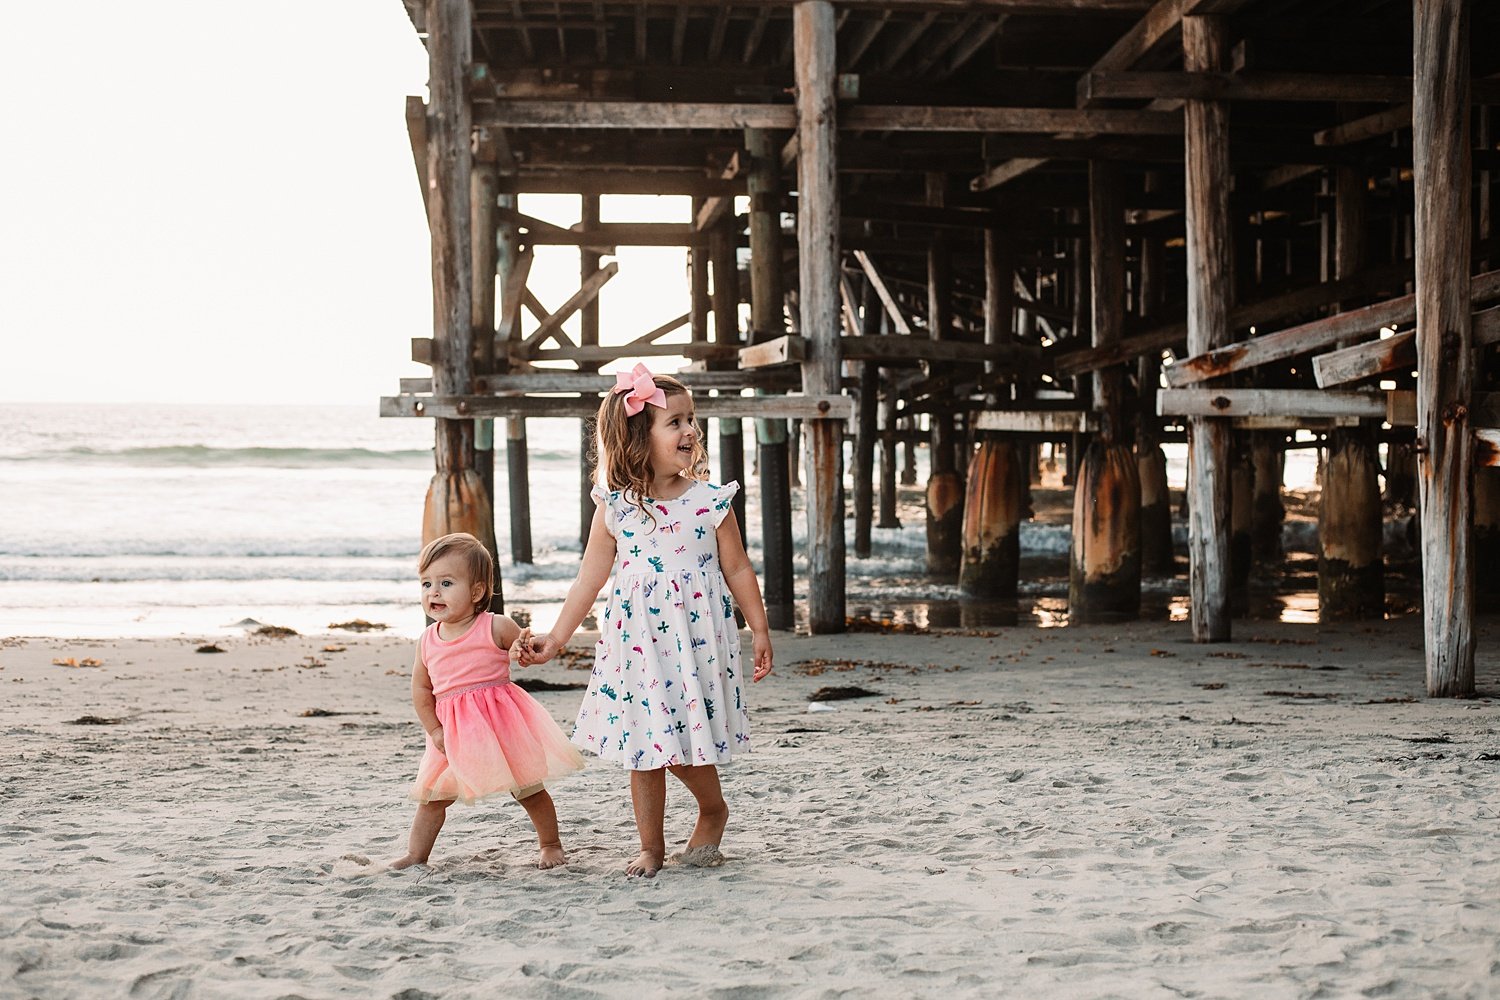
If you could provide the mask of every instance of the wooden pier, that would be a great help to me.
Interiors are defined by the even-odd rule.
[[[525,421],[534,416],[589,417],[612,382],[599,369],[621,358],[685,357],[700,416],[717,422],[716,458],[726,479],[745,475],[743,419],[754,420],[768,606],[785,626],[793,599],[790,487],[799,470],[806,487],[808,625],[817,633],[844,629],[846,484],[853,503],[855,553],[868,554],[872,527],[893,527],[900,449],[928,447],[928,571],[976,599],[1016,593],[1015,539],[1040,445],[1064,443],[1076,487],[1070,601],[1079,620],[1138,615],[1142,576],[1174,567],[1161,440],[1187,432],[1191,635],[1204,643],[1231,638],[1236,576],[1279,555],[1281,451],[1298,430],[1316,432],[1325,451],[1318,594],[1327,618],[1383,614],[1381,517],[1415,476],[1421,539],[1428,690],[1436,696],[1473,694],[1475,549],[1500,537],[1499,271],[1491,215],[1497,152],[1490,119],[1500,91],[1500,9],[1464,0],[755,0],[736,3],[490,0],[404,0],[431,59],[430,96],[409,99],[405,115],[432,236],[434,331],[413,341],[413,357],[433,369],[381,401],[383,415],[434,419],[437,457],[423,534],[469,529],[495,547],[492,420],[505,419],[512,559],[530,560]],[[683,247],[692,287],[679,319],[647,331],[599,313],[599,289],[631,276],[612,258],[621,246]],[[577,247],[579,290],[551,312],[527,288],[536,246]],[[681,222],[601,223],[600,197],[637,192],[691,198]],[[583,221],[566,229],[522,214],[520,195],[574,193]],[[587,515],[587,447],[581,447],[579,521]]]

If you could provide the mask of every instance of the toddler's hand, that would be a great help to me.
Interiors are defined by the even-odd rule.
[[[435,748],[441,753],[446,755],[444,732],[442,726],[438,726],[428,732],[428,736]]]
[[[524,667],[530,665],[532,632],[529,628],[523,628],[518,636],[509,649],[509,655],[512,662]]]
[[[753,634],[752,640],[753,646],[753,682],[759,682],[771,673],[773,668],[773,652],[769,634]]]

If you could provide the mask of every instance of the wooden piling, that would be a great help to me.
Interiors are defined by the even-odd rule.
[[[1095,410],[1100,414],[1100,434],[1084,453],[1075,489],[1069,598],[1070,616],[1079,621],[1128,618],[1139,614],[1141,586],[1140,478],[1135,455],[1124,439],[1124,372],[1116,365],[1096,370],[1092,395]],[[1122,339],[1125,316],[1124,244],[1124,213],[1117,165],[1093,160],[1089,166],[1090,190],[1089,289],[1091,342],[1095,348],[1107,348]]]
[[[441,395],[463,395],[472,392],[474,342],[472,322],[473,282],[471,199],[471,111],[467,96],[471,38],[470,4],[465,0],[433,0],[428,13],[430,111],[427,123],[428,222],[431,236],[434,324],[433,389]],[[475,463],[474,427],[469,419],[436,419],[435,424],[435,473],[427,490],[422,527],[423,543],[455,530],[469,532],[494,549],[492,507]]]
[[[1379,464],[1374,423],[1356,428],[1335,429],[1329,438],[1329,453],[1324,463],[1319,518],[1318,592],[1320,621],[1379,618],[1384,616],[1384,581],[1382,547],[1383,510],[1379,490]],[[1350,279],[1359,271],[1362,261],[1365,178],[1362,172],[1341,167],[1337,174],[1333,235],[1333,271],[1338,280]]]
[[[1230,182],[1227,106],[1221,101],[1187,100],[1184,111],[1185,140],[1188,352],[1195,356],[1229,343],[1228,301],[1231,230],[1228,201]],[[1196,642],[1221,642],[1230,639],[1229,562],[1229,476],[1230,422],[1221,418],[1190,417],[1188,423],[1190,457],[1188,478],[1191,629]],[[1182,18],[1184,68],[1190,72],[1224,72],[1229,69],[1227,31],[1221,16],[1194,16]]]
[[[1473,380],[1469,261],[1472,247],[1471,213],[1469,3],[1465,0],[1420,0],[1413,4],[1414,29],[1413,130],[1415,212],[1418,381],[1418,476],[1423,564],[1424,623],[1427,689],[1430,696],[1471,696],[1474,690],[1474,566],[1470,535],[1472,528],[1472,441],[1469,417]]]
[[[1247,432],[1234,431],[1231,441],[1230,474],[1230,588],[1232,613],[1242,615],[1248,611],[1249,597],[1249,584],[1251,576],[1254,493],[1253,468]]]
[[[987,438],[980,443],[970,464],[964,508],[963,553],[959,577],[959,591],[964,597],[985,598],[1012,598],[1016,596],[1019,576],[1020,525],[1025,516],[1026,474],[1019,450],[1011,440]]]
[[[715,343],[738,346],[742,343],[739,328],[739,283],[735,234],[732,227],[732,218],[727,217],[715,227],[710,239],[710,254],[713,282],[712,304]],[[718,434],[718,457],[721,482],[740,482],[745,487],[744,442],[742,421],[738,418],[716,418]],[[732,504],[743,543],[747,540],[746,505],[746,491],[743,487],[733,498]]]
[[[926,535],[927,546],[926,569],[929,575],[951,582],[957,579],[963,554],[963,484],[955,464],[957,441],[953,416],[944,412],[930,413],[930,467],[926,492],[927,508]],[[941,341],[952,337],[952,305],[953,283],[951,255],[945,233],[940,229],[932,235],[928,251],[928,334],[933,341]],[[945,200],[945,175],[929,173],[927,177],[927,205],[942,208]],[[929,365],[929,372],[941,373],[942,367],[936,363]]]
[[[506,480],[509,502],[509,538],[512,563],[527,566],[534,562],[530,518],[527,440],[524,418],[508,418],[505,423],[507,461]],[[496,248],[496,268],[499,290],[499,311],[502,316],[515,318],[519,314],[522,289],[515,279],[517,268],[521,266],[518,227],[512,219],[501,218],[497,225]],[[520,331],[502,320],[495,334],[502,341],[519,340]],[[515,211],[518,198],[513,194],[500,194],[498,207]],[[495,351],[495,363],[499,371],[509,370],[508,356],[502,351]]]
[[[1161,417],[1156,414],[1155,396],[1161,385],[1161,358],[1159,352],[1147,351],[1137,359],[1137,384],[1139,397],[1136,443],[1137,468],[1141,483],[1141,558],[1143,574],[1170,576],[1177,572],[1172,532],[1172,510],[1165,455],[1161,447]],[[1159,319],[1164,290],[1163,240],[1152,235],[1139,238],[1136,310],[1142,320],[1155,322]],[[1159,172],[1148,171],[1144,180],[1145,191],[1153,194],[1160,186]]]
[[[879,402],[879,428],[882,433],[880,445],[879,518],[877,523],[879,528],[893,529],[901,526],[897,511],[897,435],[898,425],[896,415],[897,397],[887,373],[882,378],[886,384]]]
[[[473,338],[474,369],[480,376],[493,372],[495,367],[496,280],[498,264],[497,240],[499,168],[489,144],[482,141],[470,177],[471,244],[470,255],[473,271],[470,325]],[[490,504],[489,549],[495,568],[491,610],[503,614],[504,608],[497,535],[493,511],[494,484],[493,420],[489,419],[472,420],[475,446],[475,468]]]
[[[860,364],[859,373],[857,421],[853,454],[854,554],[860,558],[869,558],[872,550],[871,532],[874,513],[874,456],[876,440],[879,385],[879,370],[876,362],[868,360]],[[865,280],[863,287],[861,306],[861,333],[866,336],[879,335],[881,306],[872,281]]]
[[[1476,566],[1500,566],[1500,468],[1482,466],[1475,469],[1474,490],[1474,558]],[[1476,586],[1479,593],[1491,598],[1500,593],[1500,573],[1476,574]]]
[[[751,303],[751,343],[762,343],[783,336],[786,331],[781,249],[779,147],[772,134],[762,129],[746,129],[744,134],[750,162],[748,172]],[[768,618],[773,628],[786,629],[793,625],[794,575],[787,422],[783,419],[759,419],[755,421],[762,530],[762,579]]]
[[[807,337],[809,358],[804,366],[805,391],[834,394],[840,391],[841,362],[839,285],[840,265],[838,181],[836,167],[836,131],[835,76],[836,29],[834,7],[829,0],[800,0],[793,9],[794,57],[798,130],[798,190],[799,288],[802,333]],[[808,488],[809,630],[815,634],[845,631],[845,564],[842,447],[843,425],[841,420],[819,419],[805,422],[808,451]]]
[[[1283,434],[1272,431],[1253,431],[1250,436],[1253,489],[1251,537],[1251,556],[1253,564],[1267,569],[1280,569],[1284,556],[1282,539],[1285,510],[1282,495],[1284,476]]]
[[[592,497],[595,450],[592,419],[579,420],[579,530],[580,548],[586,547],[597,505]],[[599,301],[595,295],[580,310],[579,345],[593,346],[599,343],[600,322]],[[600,221],[600,197],[596,194],[586,194],[581,197],[580,226],[585,229],[596,228]],[[580,286],[594,277],[599,268],[601,255],[587,247],[579,246]],[[587,370],[594,367],[579,360],[579,370]]]

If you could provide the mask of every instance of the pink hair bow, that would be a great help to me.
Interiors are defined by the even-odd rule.
[[[643,363],[637,363],[631,373],[617,372],[617,385],[612,389],[613,394],[628,393],[622,402],[627,416],[633,416],[641,411],[647,403],[660,408],[666,409],[666,400],[664,391],[655,384],[653,375]]]

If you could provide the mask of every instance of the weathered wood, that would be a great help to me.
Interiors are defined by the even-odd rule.
[[[715,343],[738,348],[741,343],[739,324],[739,275],[731,219],[726,218],[714,228],[710,244],[710,259],[713,283],[712,302]],[[720,417],[716,422],[719,438],[717,452],[720,482],[745,482],[743,426],[739,417]],[[746,490],[742,488],[733,498],[732,506],[743,545],[747,541]]]
[[[1023,372],[1033,369],[1041,356],[1038,346],[1023,344],[1002,344],[992,345],[953,341],[932,341],[919,337],[906,338],[884,335],[876,337],[843,338],[843,357],[853,360],[906,361],[991,362],[1001,371],[1013,369]]]
[[[1015,598],[1018,587],[1020,552],[1020,524],[1026,515],[1027,478],[1022,466],[1022,451],[1010,440],[987,439],[981,442],[970,463],[964,507],[963,548],[958,587],[963,596],[977,598]]]
[[[1358,344],[1312,357],[1312,365],[1316,383],[1320,388],[1345,384],[1399,369],[1411,370],[1416,364],[1415,331],[1410,331],[1385,338]]]
[[[1250,432],[1250,456],[1253,480],[1253,502],[1251,536],[1251,562],[1266,568],[1279,569],[1284,556],[1282,538],[1285,510],[1282,498],[1284,467],[1283,436],[1270,431],[1256,430]]]
[[[1500,469],[1500,428],[1475,428],[1473,432],[1474,442],[1474,464],[1476,468]]]
[[[1417,319],[1418,296],[1413,294],[1346,311],[1321,319],[1193,355],[1167,369],[1167,382],[1175,388],[1332,346],[1341,340],[1368,334],[1385,327],[1408,324]],[[1465,291],[1465,327],[1468,327],[1469,304],[1487,301],[1500,295],[1500,271],[1492,271],[1470,277],[1466,266],[1462,266]]]
[[[1282,416],[1305,417],[1357,417],[1383,420],[1388,409],[1385,393],[1355,391],[1241,388],[1162,389],[1157,393],[1157,410],[1158,414],[1195,417]]]
[[[599,343],[600,323],[598,292],[607,280],[600,269],[600,255],[596,248],[579,247],[580,294],[597,280],[599,285],[580,307],[579,346],[594,346]],[[592,496],[594,469],[591,457],[594,453],[594,432],[591,420],[579,422],[578,499],[580,552],[586,549],[596,508]],[[600,197],[584,193],[581,197],[579,229],[589,229],[600,224]],[[618,267],[612,261],[610,267]]]
[[[1260,72],[1252,74],[1172,72],[1104,72],[1095,70],[1085,74],[1079,82],[1079,97],[1090,102],[1100,100],[1173,98],[1221,101],[1319,102],[1396,102],[1410,100],[1412,81],[1409,77],[1318,73]],[[1475,97],[1480,100],[1490,99],[1492,88],[1486,87]]]
[[[1099,414],[1091,411],[1045,410],[1022,411],[1018,410],[985,410],[972,413],[970,417],[970,426],[977,431],[1024,433],[1055,436],[1096,432],[1099,428]]]
[[[1074,497],[1072,548],[1070,554],[1069,619],[1082,622],[1125,620],[1139,617],[1141,592],[1139,513],[1141,490],[1135,456],[1126,445],[1107,443],[1101,439],[1090,444],[1081,462]]]
[[[708,234],[695,229],[691,223],[600,223],[587,229],[544,229],[527,233],[527,243],[532,246],[581,246],[604,249],[622,246],[661,247],[693,247],[706,246],[709,238]]]
[[[894,332],[903,335],[911,335],[912,329],[899,305],[894,298],[866,252],[859,250],[854,250],[853,255],[874,288],[890,319]]]
[[[1368,295],[1400,283],[1410,272],[1410,263],[1378,268],[1349,280],[1311,285],[1255,302],[1244,304],[1231,309],[1229,324],[1230,330],[1241,330],[1273,324],[1344,299]],[[1143,354],[1175,348],[1186,341],[1187,324],[1182,320],[1122,339],[1114,348],[1099,350],[1091,348],[1057,354],[1051,369],[1058,375],[1073,376],[1107,365],[1121,363]]]
[[[929,478],[926,488],[926,510],[927,574],[956,583],[962,560],[964,486],[955,462],[957,446],[953,414],[944,409],[933,411],[928,419],[931,432]],[[938,347],[955,335],[953,327],[953,269],[947,234],[939,229],[928,238],[927,333],[930,347]],[[940,209],[946,204],[946,175],[929,173],[926,178],[927,205]],[[940,366],[929,364],[929,374],[939,376],[945,374]]]
[[[859,559],[871,556],[871,537],[874,515],[874,455],[876,443],[879,382],[878,365],[867,361],[858,367],[858,401],[853,460],[854,553]],[[881,313],[879,300],[872,283],[867,280],[862,283],[862,330],[867,335],[878,335],[881,327]]]
[[[1117,165],[1093,160],[1089,165],[1090,221],[1089,267],[1092,347],[1105,350],[1122,340],[1125,317],[1125,265],[1124,212],[1120,196],[1122,182]],[[1122,422],[1124,403],[1124,372],[1116,365],[1094,371],[1093,404],[1102,416],[1101,432],[1104,443],[1112,444],[1125,440],[1125,429]],[[1137,508],[1119,507],[1110,514],[1126,512]]]
[[[405,118],[410,145],[425,209],[428,201],[428,153],[427,108],[426,103],[420,96],[408,95],[405,100]]]
[[[1391,133],[1410,126],[1412,118],[1412,108],[1409,100],[1400,106],[1377,112],[1313,133],[1313,140],[1316,145],[1329,146],[1351,145],[1377,136]]]
[[[739,365],[746,370],[771,366],[802,363],[808,355],[807,339],[799,335],[783,335],[772,340],[738,349]]]
[[[1382,513],[1377,474],[1379,465],[1372,436],[1356,429],[1334,433],[1326,460],[1323,464],[1318,529],[1318,589],[1320,621],[1379,618],[1384,616],[1384,579],[1382,555]]]
[[[539,349],[515,358],[522,361],[566,360],[591,363],[596,366],[624,358],[661,357],[684,357],[695,360],[732,361],[738,356],[738,348],[707,343],[655,343],[635,346],[620,345],[576,346],[553,349]]]
[[[605,284],[618,273],[619,263],[612,261],[604,267],[592,273],[575,293],[534,330],[521,344],[519,350],[511,353],[525,357],[547,339],[560,333],[562,325],[584,306],[594,302]],[[586,340],[578,346],[588,346]]]
[[[686,103],[606,101],[551,101],[515,100],[475,106],[475,125],[492,128],[632,129],[701,130],[790,129],[798,124],[794,108],[780,104]],[[1180,135],[1181,117],[1164,112],[1039,108],[855,105],[846,110],[837,126],[852,131],[1014,133],[1077,133],[1132,135]],[[805,135],[798,133],[798,158],[806,154]]]
[[[419,396],[405,395],[380,397],[380,415],[384,417],[432,417],[459,422],[480,418],[519,417],[586,417],[598,411],[598,396],[499,397],[495,396]],[[808,420],[850,420],[855,415],[853,398],[841,395],[734,396],[694,397],[695,411],[699,417],[792,418]]]
[[[1469,539],[1472,523],[1472,437],[1468,411],[1474,378],[1470,321],[1471,186],[1469,100],[1469,4],[1464,0],[1423,0],[1413,4],[1414,34],[1413,128],[1416,259],[1416,304],[1418,371],[1418,473],[1427,689],[1430,696],[1466,697],[1474,694],[1474,564]]]
[[[803,0],[792,8],[798,145],[798,243],[800,329],[809,336],[811,349],[803,371],[808,392],[831,394],[839,393],[842,361],[838,334],[840,254],[836,132],[839,114],[835,100],[835,21],[833,5],[827,0]],[[808,446],[808,491],[809,630],[815,634],[845,630],[845,549],[843,523],[842,425],[832,420],[810,420],[803,426]]]
[[[630,341],[627,346],[634,347],[652,344],[660,338],[690,323],[691,313],[685,313]]]
[[[1228,202],[1230,183],[1227,110],[1221,103],[1189,100],[1184,109],[1188,288],[1187,337],[1190,353],[1201,354],[1228,341],[1230,272],[1228,264],[1232,241]],[[1189,471],[1188,478],[1191,626],[1195,642],[1218,642],[1230,639],[1228,527],[1229,523],[1229,458],[1230,428],[1224,421],[1197,417],[1189,420]],[[1189,71],[1221,71],[1227,68],[1227,28],[1217,17],[1183,17],[1182,24],[1184,67]]]

